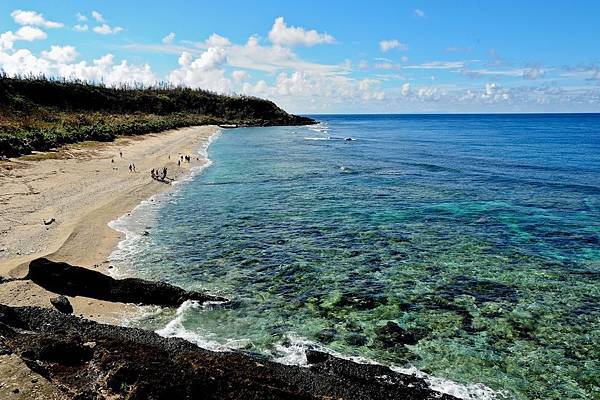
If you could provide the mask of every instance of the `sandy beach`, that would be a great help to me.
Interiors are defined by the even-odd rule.
[[[161,191],[169,190],[172,185],[153,180],[149,170],[167,167],[169,179],[176,180],[188,175],[191,168],[201,166],[208,161],[198,154],[198,149],[207,145],[210,137],[218,132],[218,126],[200,126],[135,137],[120,138],[110,143],[83,143],[67,146],[55,152],[41,153],[0,162],[0,276],[6,278],[22,278],[27,272],[28,262],[39,257],[46,257],[54,261],[62,261],[106,272],[109,267],[107,258],[120,239],[120,234],[108,226],[109,222],[129,212],[142,201]],[[26,280],[17,280],[0,284],[0,303],[13,306],[28,305],[50,307],[50,298],[57,296]],[[137,306],[102,301],[83,297],[70,298],[76,315],[95,320],[114,323],[137,310]],[[191,162],[181,161],[181,155],[191,155]],[[130,164],[135,164],[137,173],[128,171]]]

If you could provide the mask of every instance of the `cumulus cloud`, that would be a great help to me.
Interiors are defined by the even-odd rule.
[[[47,34],[39,28],[28,26],[23,26],[16,31],[16,33],[9,31],[0,34],[0,50],[5,50],[12,49],[15,41],[27,41],[42,40],[47,38]]]
[[[75,48],[75,47],[67,45],[68,46],[62,46],[52,45],[50,51],[42,51],[41,56],[46,59],[60,63],[68,63],[74,61],[79,55]]]
[[[179,68],[172,71],[169,75],[169,81],[175,84],[195,88],[200,88],[221,93],[226,93],[231,91],[231,82],[225,75],[225,71],[221,68],[226,61],[227,57],[224,48],[212,47],[202,53],[199,57],[195,58],[188,52],[183,52],[179,58]]]
[[[417,92],[417,96],[420,100],[427,101],[436,101],[440,100],[444,94],[447,94],[443,91],[442,91],[436,87],[430,86],[432,87],[423,87],[419,88]]]
[[[119,26],[112,27],[109,25],[105,23],[102,24],[93,28],[93,31],[99,34],[103,35],[107,35],[116,34],[122,31],[124,29],[121,27],[117,27]]]
[[[43,31],[41,29],[29,26],[23,26],[17,31],[15,36],[17,40],[31,41],[38,40],[42,40],[47,38],[47,34]]]
[[[123,60],[119,63],[115,63],[114,57],[111,53],[94,60],[90,63],[83,61],[78,63],[53,65],[53,69],[56,69],[58,75],[69,79],[79,79],[87,81],[91,81],[102,82],[107,85],[112,86],[117,86],[123,84],[139,84],[150,85],[155,84],[157,80],[151,68],[148,64],[136,65],[130,64],[127,60]]]
[[[380,50],[385,53],[393,49],[403,50],[407,50],[408,48],[407,46],[396,39],[392,39],[390,40],[381,40],[379,43]]]
[[[92,15],[93,19],[100,23],[102,23],[106,22],[102,14],[97,11],[92,11]]]
[[[15,22],[20,25],[33,26],[37,26],[50,29],[53,28],[60,28],[65,25],[62,23],[50,21],[45,19],[42,14],[34,11],[28,11],[17,9],[12,12],[11,16]]]
[[[231,42],[226,38],[218,34],[214,33],[209,36],[209,37],[204,43],[206,47],[225,47],[231,45]]]
[[[305,30],[304,28],[300,27],[287,26],[283,17],[277,17],[268,36],[270,41],[274,44],[284,46],[294,46],[298,45],[307,46],[313,46],[319,44],[334,43],[335,41],[334,37],[326,33],[320,33],[315,30]]]
[[[283,105],[300,102],[306,107],[312,105],[317,109],[325,104],[335,104],[345,102],[351,103],[360,102],[360,103],[383,100],[385,96],[384,90],[380,90],[380,81],[376,79],[365,79],[357,80],[341,75],[329,75],[316,71],[296,71],[292,72],[280,72],[277,76],[274,83],[270,85],[264,80],[260,80],[256,83],[246,82],[242,85],[242,93],[269,98]]]
[[[50,62],[44,59],[40,59],[26,49],[19,49],[11,53],[0,51],[0,69],[9,75],[23,75],[27,74],[40,75],[48,75],[50,71]]]
[[[529,79],[534,80],[544,76],[545,71],[542,69],[537,67],[533,67],[531,68],[525,69],[522,74],[522,75],[525,79]]]
[[[495,101],[500,100],[508,100],[510,96],[507,91],[495,83],[493,82],[491,83],[486,83],[484,92],[481,96],[482,99],[487,100]]]
[[[83,32],[88,31],[89,28],[87,24],[77,24],[73,26],[73,30],[77,31],[78,32]]]
[[[419,18],[423,18],[427,16],[426,15],[424,11],[420,9],[415,9],[414,11],[414,15]]]
[[[174,32],[170,32],[169,34],[164,37],[163,36],[162,42],[166,44],[168,44],[172,43],[176,36]]]
[[[410,83],[404,83],[401,88],[401,95],[406,97],[407,96],[411,93],[411,88]]]
[[[128,83],[132,84],[137,83],[148,85],[154,84],[157,80],[149,64],[136,65],[130,64],[127,60],[123,60],[119,63],[115,63],[114,56],[109,54],[94,60],[90,64],[86,61],[74,62],[79,55],[73,46],[53,46],[48,50],[41,52],[39,58],[28,49],[20,49],[12,50],[12,47],[7,48],[3,42],[8,36],[11,41],[18,40],[34,40],[42,37],[38,32],[27,30],[23,31],[20,29],[17,33],[7,32],[0,35],[0,69],[9,75],[25,75],[30,74],[63,77],[69,79],[77,79],[89,81],[102,82],[110,86]],[[22,28],[38,29],[30,27]]]
[[[83,22],[87,21],[88,17],[78,12],[76,15],[76,17],[79,22]]]
[[[123,31],[123,28],[119,26],[113,26],[109,25],[107,21],[101,13],[97,11],[92,11],[92,17],[99,25],[95,26],[92,30],[96,33],[102,35],[113,35]],[[88,29],[87,25],[79,25],[79,28],[75,29],[79,31],[84,31]]]

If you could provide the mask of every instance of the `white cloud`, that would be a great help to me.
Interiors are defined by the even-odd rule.
[[[463,69],[463,74],[474,78],[487,76],[500,77],[521,77],[526,79],[533,80],[543,77],[547,72],[552,70],[552,68],[529,67],[529,68],[496,69]]]
[[[410,83],[404,83],[401,88],[401,95],[406,97],[407,96],[411,93],[411,88]]]
[[[481,96],[482,99],[492,101],[504,100],[508,100],[510,97],[507,90],[504,89],[495,83],[486,83],[484,92]]]
[[[236,70],[232,72],[232,77],[236,83],[240,84],[241,83],[249,77],[249,74],[245,71],[240,70]]]
[[[522,75],[525,79],[529,79],[534,80],[544,76],[545,72],[545,70],[537,67],[534,67],[524,70]]]
[[[60,46],[52,45],[50,51],[42,51],[42,57],[55,62],[65,64],[74,61],[79,55],[75,48],[75,47],[67,45],[68,46]]]
[[[401,69],[401,66],[392,62],[388,61],[382,61],[384,62],[376,63],[374,66],[374,68],[378,69],[391,70],[397,70]]]
[[[420,9],[415,9],[414,11],[414,15],[417,17],[422,18],[426,17],[426,15],[424,11]]]
[[[231,43],[228,38],[226,38],[222,36],[215,33],[214,33],[209,36],[209,37],[204,43],[204,44],[207,48],[212,47],[226,47],[232,44]]]
[[[19,28],[16,33],[9,31],[0,34],[0,50],[9,50],[13,49],[15,41],[27,41],[42,40],[47,38],[47,34],[39,28],[28,26],[24,26]]]
[[[164,37],[163,36],[162,42],[166,44],[168,44],[172,43],[176,36],[174,32],[170,32],[169,34]]]
[[[465,64],[463,61],[450,62],[442,61],[433,61],[435,62],[423,63],[424,64],[406,66],[403,68],[408,69],[459,69],[464,68]]]
[[[83,22],[87,21],[88,18],[84,15],[78,12],[76,15],[76,17],[79,22]]]
[[[87,24],[77,24],[73,26],[73,29],[78,32],[83,32],[88,31],[89,28]]]
[[[221,93],[226,93],[231,91],[231,83],[229,79],[225,77],[224,71],[221,67],[226,63],[227,57],[224,48],[212,47],[205,51],[198,57],[195,60],[190,53],[186,52],[182,53],[178,60],[180,67],[172,71],[169,75],[169,81],[175,84],[195,88],[200,88]]]
[[[39,28],[28,26],[23,26],[17,31],[15,36],[16,40],[31,41],[38,40],[42,40],[47,38],[47,34]]]
[[[408,49],[407,45],[406,45],[402,43],[396,39],[392,39],[390,40],[383,40],[379,42],[379,46],[381,51],[385,53],[393,49],[406,50]]]
[[[136,65],[130,64],[127,60],[123,60],[116,65],[112,54],[107,54],[94,60],[91,64],[85,61],[73,64],[58,64],[53,66],[58,75],[70,79],[78,79],[88,81],[102,82],[109,86],[117,86],[121,84],[138,84],[151,85],[156,83],[157,79],[148,64]]]
[[[29,74],[38,75],[48,75],[50,71],[50,62],[46,60],[40,59],[35,56],[28,49],[20,49],[10,54],[5,52],[0,51],[0,69],[9,75],[25,75]]]
[[[121,27],[117,27],[119,26],[112,27],[105,23],[102,24],[102,25],[94,27],[93,31],[99,34],[104,35],[116,34],[122,31],[124,29]]]
[[[422,87],[417,91],[417,95],[420,100],[427,101],[437,101],[441,99],[441,97],[446,93],[442,91],[441,91],[436,87]]]
[[[385,94],[379,87],[380,81],[375,79],[367,79],[357,80],[338,75],[329,75],[314,71],[295,71],[293,72],[282,72],[278,74],[273,85],[269,85],[265,80],[260,80],[254,84],[245,81],[242,87],[242,93],[257,96],[266,97],[284,106],[291,104],[297,105],[302,104],[305,108],[310,106],[321,110],[324,104],[361,103],[384,100]]]
[[[102,14],[97,11],[92,11],[92,15],[93,19],[100,23],[102,23],[106,22]]]
[[[300,27],[287,26],[283,17],[277,17],[268,36],[270,41],[274,44],[284,46],[293,46],[297,45],[312,46],[319,44],[332,43],[335,41],[334,37],[326,33],[320,33],[315,30],[305,30],[304,28]]]
[[[28,11],[17,9],[12,12],[11,16],[17,24],[22,25],[33,26],[37,26],[45,28],[60,28],[64,26],[64,24],[57,22],[49,21],[44,18],[42,14],[34,11]]]
[[[251,69],[271,73],[276,73],[282,70],[287,70],[320,71],[324,73],[335,73],[341,71],[339,66],[314,63],[308,62],[300,59],[291,49],[277,45],[273,46],[261,46],[256,37],[251,36],[245,45],[230,45],[226,49],[229,64],[236,68]]]

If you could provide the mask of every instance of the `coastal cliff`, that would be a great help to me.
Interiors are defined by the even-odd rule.
[[[310,118],[289,114],[270,101],[254,97],[222,95],[203,90],[161,85],[149,88],[143,87],[125,86],[117,88],[84,82],[49,79],[41,77],[27,78],[15,78],[0,74],[0,157],[12,157],[36,151],[46,151],[61,145],[91,140],[102,141],[111,141],[118,136],[130,136],[195,125],[271,126],[278,125],[303,125],[315,123]]]

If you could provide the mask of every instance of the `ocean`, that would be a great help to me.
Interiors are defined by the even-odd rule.
[[[317,115],[318,125],[302,127],[241,128],[223,130],[206,151],[212,163],[167,193],[151,199],[112,225],[128,234],[110,258],[118,274],[166,281],[191,290],[203,290],[231,298],[230,305],[185,303],[177,310],[152,309],[129,324],[159,331],[164,336],[179,336],[215,350],[235,348],[266,355],[282,362],[303,364],[305,347],[321,348],[341,356],[375,362],[426,375],[435,388],[467,398],[560,399],[598,399],[600,388],[600,114],[568,114],[560,115]]]

